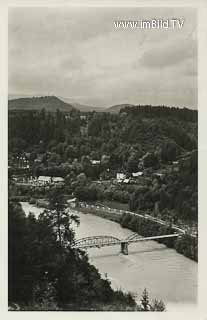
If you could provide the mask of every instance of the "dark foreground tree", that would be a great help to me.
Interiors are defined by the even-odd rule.
[[[166,310],[165,305],[162,300],[158,300],[156,299],[150,302],[148,293],[146,289],[147,288],[145,288],[142,295],[140,302],[140,307],[141,311],[155,311],[162,312]]]
[[[59,243],[60,247],[67,247],[68,245],[73,243],[75,235],[74,229],[72,228],[72,224],[76,224],[79,225],[79,218],[75,215],[70,213],[64,196],[64,190],[61,188],[54,187],[50,189],[48,197],[49,197],[49,209],[45,210],[40,216],[42,218],[47,219],[48,222],[53,229],[56,235],[58,243]]]

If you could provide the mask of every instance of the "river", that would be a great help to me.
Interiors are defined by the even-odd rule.
[[[129,255],[121,255],[119,246],[88,249],[88,253],[90,262],[97,267],[104,278],[107,274],[107,277],[111,282],[113,288],[119,289],[132,292],[136,294],[139,301],[144,288],[147,288],[151,299],[155,298],[163,300],[167,307],[167,311],[196,311],[197,289],[197,263],[179,254],[173,249],[169,249],[164,245],[154,241],[147,241],[129,245]],[[112,235],[120,239],[124,239],[133,232],[123,228],[117,223],[89,214],[78,213],[80,220],[80,226],[76,228],[76,239],[94,235]],[[26,214],[33,212],[37,217],[43,209],[37,208],[24,202],[22,206]]]

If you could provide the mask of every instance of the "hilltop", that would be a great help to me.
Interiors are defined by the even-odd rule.
[[[73,109],[79,110],[81,112],[93,112],[91,111],[101,112],[108,111],[107,108],[100,108],[88,105],[82,104],[78,102],[71,98],[67,98],[59,96],[58,97],[54,96],[40,96],[36,97],[26,96],[16,96],[10,95],[8,104],[9,106],[9,110],[28,110],[26,111],[35,110],[40,110],[44,108],[45,110],[50,112],[54,112],[58,109],[63,112],[69,112]]]
[[[32,110],[36,110],[40,111],[41,109],[45,109],[45,110],[50,112],[54,112],[58,109],[63,112],[69,112],[73,109],[75,109],[73,105],[65,102],[54,96],[45,96],[43,97],[22,98],[9,100],[8,105],[9,110],[28,110],[28,111]]]

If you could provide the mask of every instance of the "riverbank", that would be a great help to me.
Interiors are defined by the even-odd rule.
[[[149,218],[148,217],[128,212],[124,212],[123,210],[119,210],[86,204],[81,203],[75,208],[79,211],[86,214],[89,213],[119,223],[123,228],[127,228],[145,237],[150,236],[158,235],[171,234],[177,232],[177,228],[163,223],[163,221],[160,222]],[[172,239],[158,239],[157,241],[166,245],[167,247],[175,249],[177,252],[197,262],[198,260],[198,239],[186,233],[182,232],[181,237]]]
[[[120,253],[120,246],[88,249],[88,255],[90,263],[98,269],[103,278],[108,278],[114,290],[119,290],[136,293],[137,301],[141,298],[142,293],[145,287],[149,290],[149,296],[163,300],[166,305],[167,311],[184,311],[196,309],[197,285],[197,264],[193,261],[179,254],[173,249],[168,248],[163,244],[153,241],[148,241],[133,244],[130,244],[128,257]],[[114,222],[109,219],[93,214],[80,212],[76,207],[70,210],[80,217],[80,224],[75,230],[77,239],[94,235],[112,235],[120,239],[124,239],[131,235],[132,231],[126,228],[122,228],[120,223]],[[32,211],[37,217],[40,212],[44,210],[28,203],[22,203],[22,207],[27,215]]]

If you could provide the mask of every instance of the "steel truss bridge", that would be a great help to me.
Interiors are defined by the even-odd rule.
[[[111,246],[120,245],[121,247],[121,251],[122,253],[127,255],[128,253],[128,245],[132,243],[137,243],[141,241],[155,240],[169,238],[175,238],[181,236],[179,233],[176,233],[164,235],[145,237],[141,237],[137,234],[136,233],[129,236],[125,239],[119,239],[113,236],[103,235],[105,236],[95,236],[87,237],[76,240],[73,246],[74,248],[78,249],[97,248],[101,248],[107,246]]]

